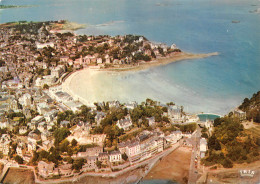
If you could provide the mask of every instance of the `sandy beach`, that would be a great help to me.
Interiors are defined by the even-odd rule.
[[[162,180],[167,180],[176,181],[179,183],[186,183],[188,178],[190,163],[191,152],[189,148],[184,147],[180,147],[167,156],[165,157],[156,165],[152,169],[144,179],[145,180],[153,180],[157,179]]]
[[[93,106],[93,103],[96,102],[118,100],[122,103],[132,101],[142,101],[147,98],[152,98],[161,92],[155,92],[155,90],[150,90],[148,94],[143,92],[136,95],[134,99],[131,98],[137,91],[142,92],[144,90],[139,87],[143,86],[143,82],[137,78],[136,80],[127,80],[130,73],[131,77],[138,77],[138,75],[131,74],[131,72],[141,72],[152,67],[156,67],[162,65],[167,65],[167,64],[183,60],[203,58],[213,56],[219,53],[200,54],[180,53],[175,54],[167,57],[162,58],[149,62],[144,62],[134,66],[128,65],[120,66],[120,68],[92,69],[88,68],[72,73],[62,84],[62,90],[70,94],[75,100],[79,100],[84,104],[89,106]],[[155,87],[157,78],[152,78],[150,81],[151,88]],[[151,93],[151,91],[154,91],[155,94]],[[138,86],[133,88],[132,86]]]

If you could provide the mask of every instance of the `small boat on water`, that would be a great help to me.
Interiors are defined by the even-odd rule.
[[[240,23],[240,21],[238,20],[233,20],[232,23]]]

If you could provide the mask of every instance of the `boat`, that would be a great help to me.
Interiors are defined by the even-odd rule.
[[[232,23],[240,23],[240,21],[238,20],[233,20]]]

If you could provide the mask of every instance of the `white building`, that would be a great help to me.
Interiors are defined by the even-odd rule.
[[[60,78],[61,76],[65,71],[65,69],[63,65],[58,65],[58,66],[52,69],[51,71],[51,75],[57,78]]]
[[[32,103],[32,96],[29,94],[27,93],[23,95],[23,104],[26,106],[30,106]]]
[[[207,150],[207,140],[205,138],[201,138],[200,143],[200,157],[203,158],[205,157],[205,154]]]
[[[130,130],[131,125],[132,127],[132,122],[130,116],[125,117],[124,119],[118,120],[118,121],[116,125],[121,129],[121,128],[125,130],[125,131]]]
[[[47,46],[51,47],[54,47],[54,43],[53,42],[43,43],[36,42],[36,45],[37,49],[43,49],[45,47],[49,47]]]
[[[168,116],[172,122],[181,122],[182,120],[182,109],[179,107],[175,105],[172,105],[168,107]]]
[[[45,117],[46,122],[50,122],[54,120],[53,119],[57,116],[58,112],[58,110],[54,110],[56,109],[52,110],[44,114],[44,119]]]
[[[37,87],[43,87],[45,83],[46,84],[49,86],[53,85],[55,83],[56,79],[56,77],[51,75],[46,75],[48,76],[39,77],[36,79],[35,84]]]
[[[109,155],[109,160],[111,163],[116,162],[121,162],[122,160],[122,156],[120,151],[112,151]]]
[[[128,145],[127,145],[126,149],[126,153],[129,158],[133,160],[132,158],[140,155],[141,153],[140,145],[138,141],[137,141],[133,143],[132,143]]]
[[[19,128],[19,134],[25,134],[27,131],[28,130],[26,126],[23,126]]]

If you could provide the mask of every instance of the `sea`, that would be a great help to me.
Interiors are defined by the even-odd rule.
[[[193,60],[186,60],[137,72],[128,72],[116,75],[109,75],[105,78],[110,81],[111,86],[104,89],[100,86],[99,90],[112,100],[116,99],[123,102],[134,101],[140,102],[148,98],[166,103],[172,101],[183,106],[185,111],[193,113],[211,113],[223,115],[229,112],[240,104],[245,97],[250,97],[260,89],[260,15],[253,12],[260,7],[260,0],[141,0],[59,0],[1,0],[0,5],[32,5],[31,7],[6,9],[0,10],[0,23],[24,20],[29,21],[43,21],[63,19],[79,23],[86,24],[86,28],[76,31],[77,34],[102,35],[122,35],[129,34],[142,35],[154,42],[161,42],[170,45],[174,43],[183,51],[195,53],[202,53],[219,52],[219,56]]]

